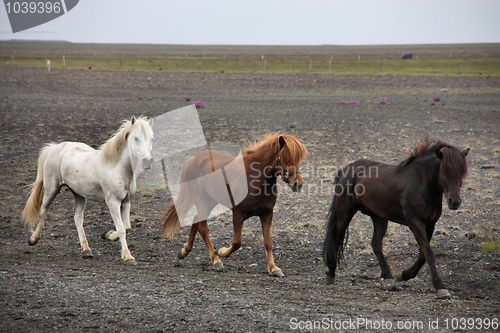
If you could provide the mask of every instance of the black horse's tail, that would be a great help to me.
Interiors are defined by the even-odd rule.
[[[341,194],[337,194],[337,188],[340,175],[340,171],[338,172],[335,178],[334,194],[327,218],[326,235],[323,247],[323,258],[325,265],[329,268],[330,274],[334,274],[337,266],[343,258],[344,247],[347,243],[348,239],[348,229],[346,229],[345,240],[343,235],[344,229],[348,227],[341,226],[340,232],[337,223],[336,200],[339,195],[344,195],[343,190]]]

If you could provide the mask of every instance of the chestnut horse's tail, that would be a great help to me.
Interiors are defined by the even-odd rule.
[[[179,193],[179,195],[175,201],[168,209],[162,217],[160,231],[163,238],[167,237],[171,239],[173,238],[177,230],[181,227],[180,222],[184,220],[187,214],[194,204],[194,193],[190,190],[190,186],[189,182],[183,182],[184,174],[181,177],[181,183]]]
[[[343,259],[344,246],[347,244],[348,238],[348,226],[338,225],[338,220],[336,204],[337,197],[340,196],[345,195],[343,188],[340,194],[337,194],[337,188],[339,180],[341,170],[340,169],[335,178],[334,194],[327,218],[326,235],[323,247],[323,258],[325,265],[329,268],[331,272],[335,272],[336,265]],[[348,224],[351,221],[347,221]]]
[[[27,224],[32,228],[36,225],[43,201],[44,195],[45,194],[43,178],[44,170],[44,164],[48,154],[52,148],[57,144],[51,143],[45,146],[41,151],[39,156],[38,163],[37,176],[35,182],[30,185],[31,186],[30,195],[22,214],[22,218],[25,220],[25,224]]]

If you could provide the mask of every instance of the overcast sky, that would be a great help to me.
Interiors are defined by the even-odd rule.
[[[0,40],[21,39],[54,40],[88,43],[143,43],[170,44],[242,44],[283,45],[320,45],[325,44],[348,45],[453,43],[500,43],[500,0],[373,0],[315,1],[295,0],[232,0],[80,0],[76,7],[62,16],[42,25],[17,33],[12,33],[5,7],[0,8]]]

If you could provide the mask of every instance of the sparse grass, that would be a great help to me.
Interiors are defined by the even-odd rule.
[[[500,241],[498,240],[492,240],[494,241],[489,241],[483,242],[480,244],[479,245],[484,252],[490,252],[499,251],[500,249]]]
[[[484,50],[473,51],[469,45],[457,46],[453,49],[445,46],[420,46],[421,55],[409,60],[399,58],[400,52],[396,46],[388,47],[348,47],[332,46],[328,47],[294,46],[285,47],[269,46],[205,46],[145,45],[97,45],[54,43],[20,43],[4,42],[0,44],[4,53],[0,56],[0,65],[12,65],[10,60],[15,59],[15,66],[46,67],[46,60],[50,60],[52,69],[63,69],[63,55],[65,56],[66,68],[77,69],[110,70],[163,71],[237,72],[302,72],[344,74],[405,74],[428,75],[459,75],[462,66],[462,75],[500,75],[500,56],[494,44],[483,46]]]

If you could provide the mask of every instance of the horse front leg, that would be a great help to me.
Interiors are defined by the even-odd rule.
[[[434,226],[431,227],[429,226],[426,231],[422,223],[417,222],[417,223],[410,224],[410,228],[414,235],[419,245],[421,254],[423,254],[424,259],[429,265],[433,284],[436,290],[437,296],[439,298],[447,298],[451,297],[451,295],[445,286],[440,277],[437,269],[435,256],[431,248],[430,243],[430,237],[427,236],[427,233],[432,233]],[[423,265],[422,261],[422,255],[418,255],[420,256],[414,266],[414,270],[418,271],[417,267],[418,268]]]
[[[273,214],[272,210],[271,212],[265,215],[261,216],[261,223],[264,242],[264,246],[266,251],[268,262],[268,270],[269,274],[274,276],[281,277],[285,276],[281,269],[275,264],[273,256],[272,248],[271,229]]]
[[[123,223],[121,215],[121,201],[115,198],[110,198],[106,200],[112,218],[115,225],[116,231],[109,231],[102,237],[113,241],[119,239],[121,244],[121,249],[122,259],[128,264],[136,265],[135,258],[131,254],[128,248],[126,238],[126,230]]]
[[[415,278],[422,267],[425,264],[426,260],[422,251],[423,250],[419,250],[419,254],[418,257],[412,267],[405,270],[397,274],[396,280],[399,281],[407,281],[407,280]],[[435,224],[430,224],[426,226],[426,233],[428,241],[430,242],[432,238],[434,230]]]
[[[131,204],[129,196],[127,196],[127,198],[122,202],[121,207],[121,216],[125,230],[128,232],[131,230],[131,226],[130,215]]]
[[[87,201],[87,199],[74,192],[73,193],[75,201],[75,210],[74,219],[78,234],[81,246],[82,252],[82,257],[86,259],[94,257],[88,243],[84,229],[83,230],[84,213]]]
[[[374,227],[372,241],[371,243],[372,249],[377,258],[381,272],[381,277],[383,280],[382,284],[383,284],[384,289],[391,290],[395,290],[396,288],[395,280],[393,276],[389,266],[385,258],[383,251],[383,239],[386,233],[388,225],[388,220],[383,219],[375,217],[372,217],[373,225]]]
[[[240,212],[233,210],[233,235],[232,246],[228,248],[222,247],[215,252],[216,255],[223,257],[228,257],[234,252],[240,248],[242,243],[242,238],[241,236],[244,219]]]

